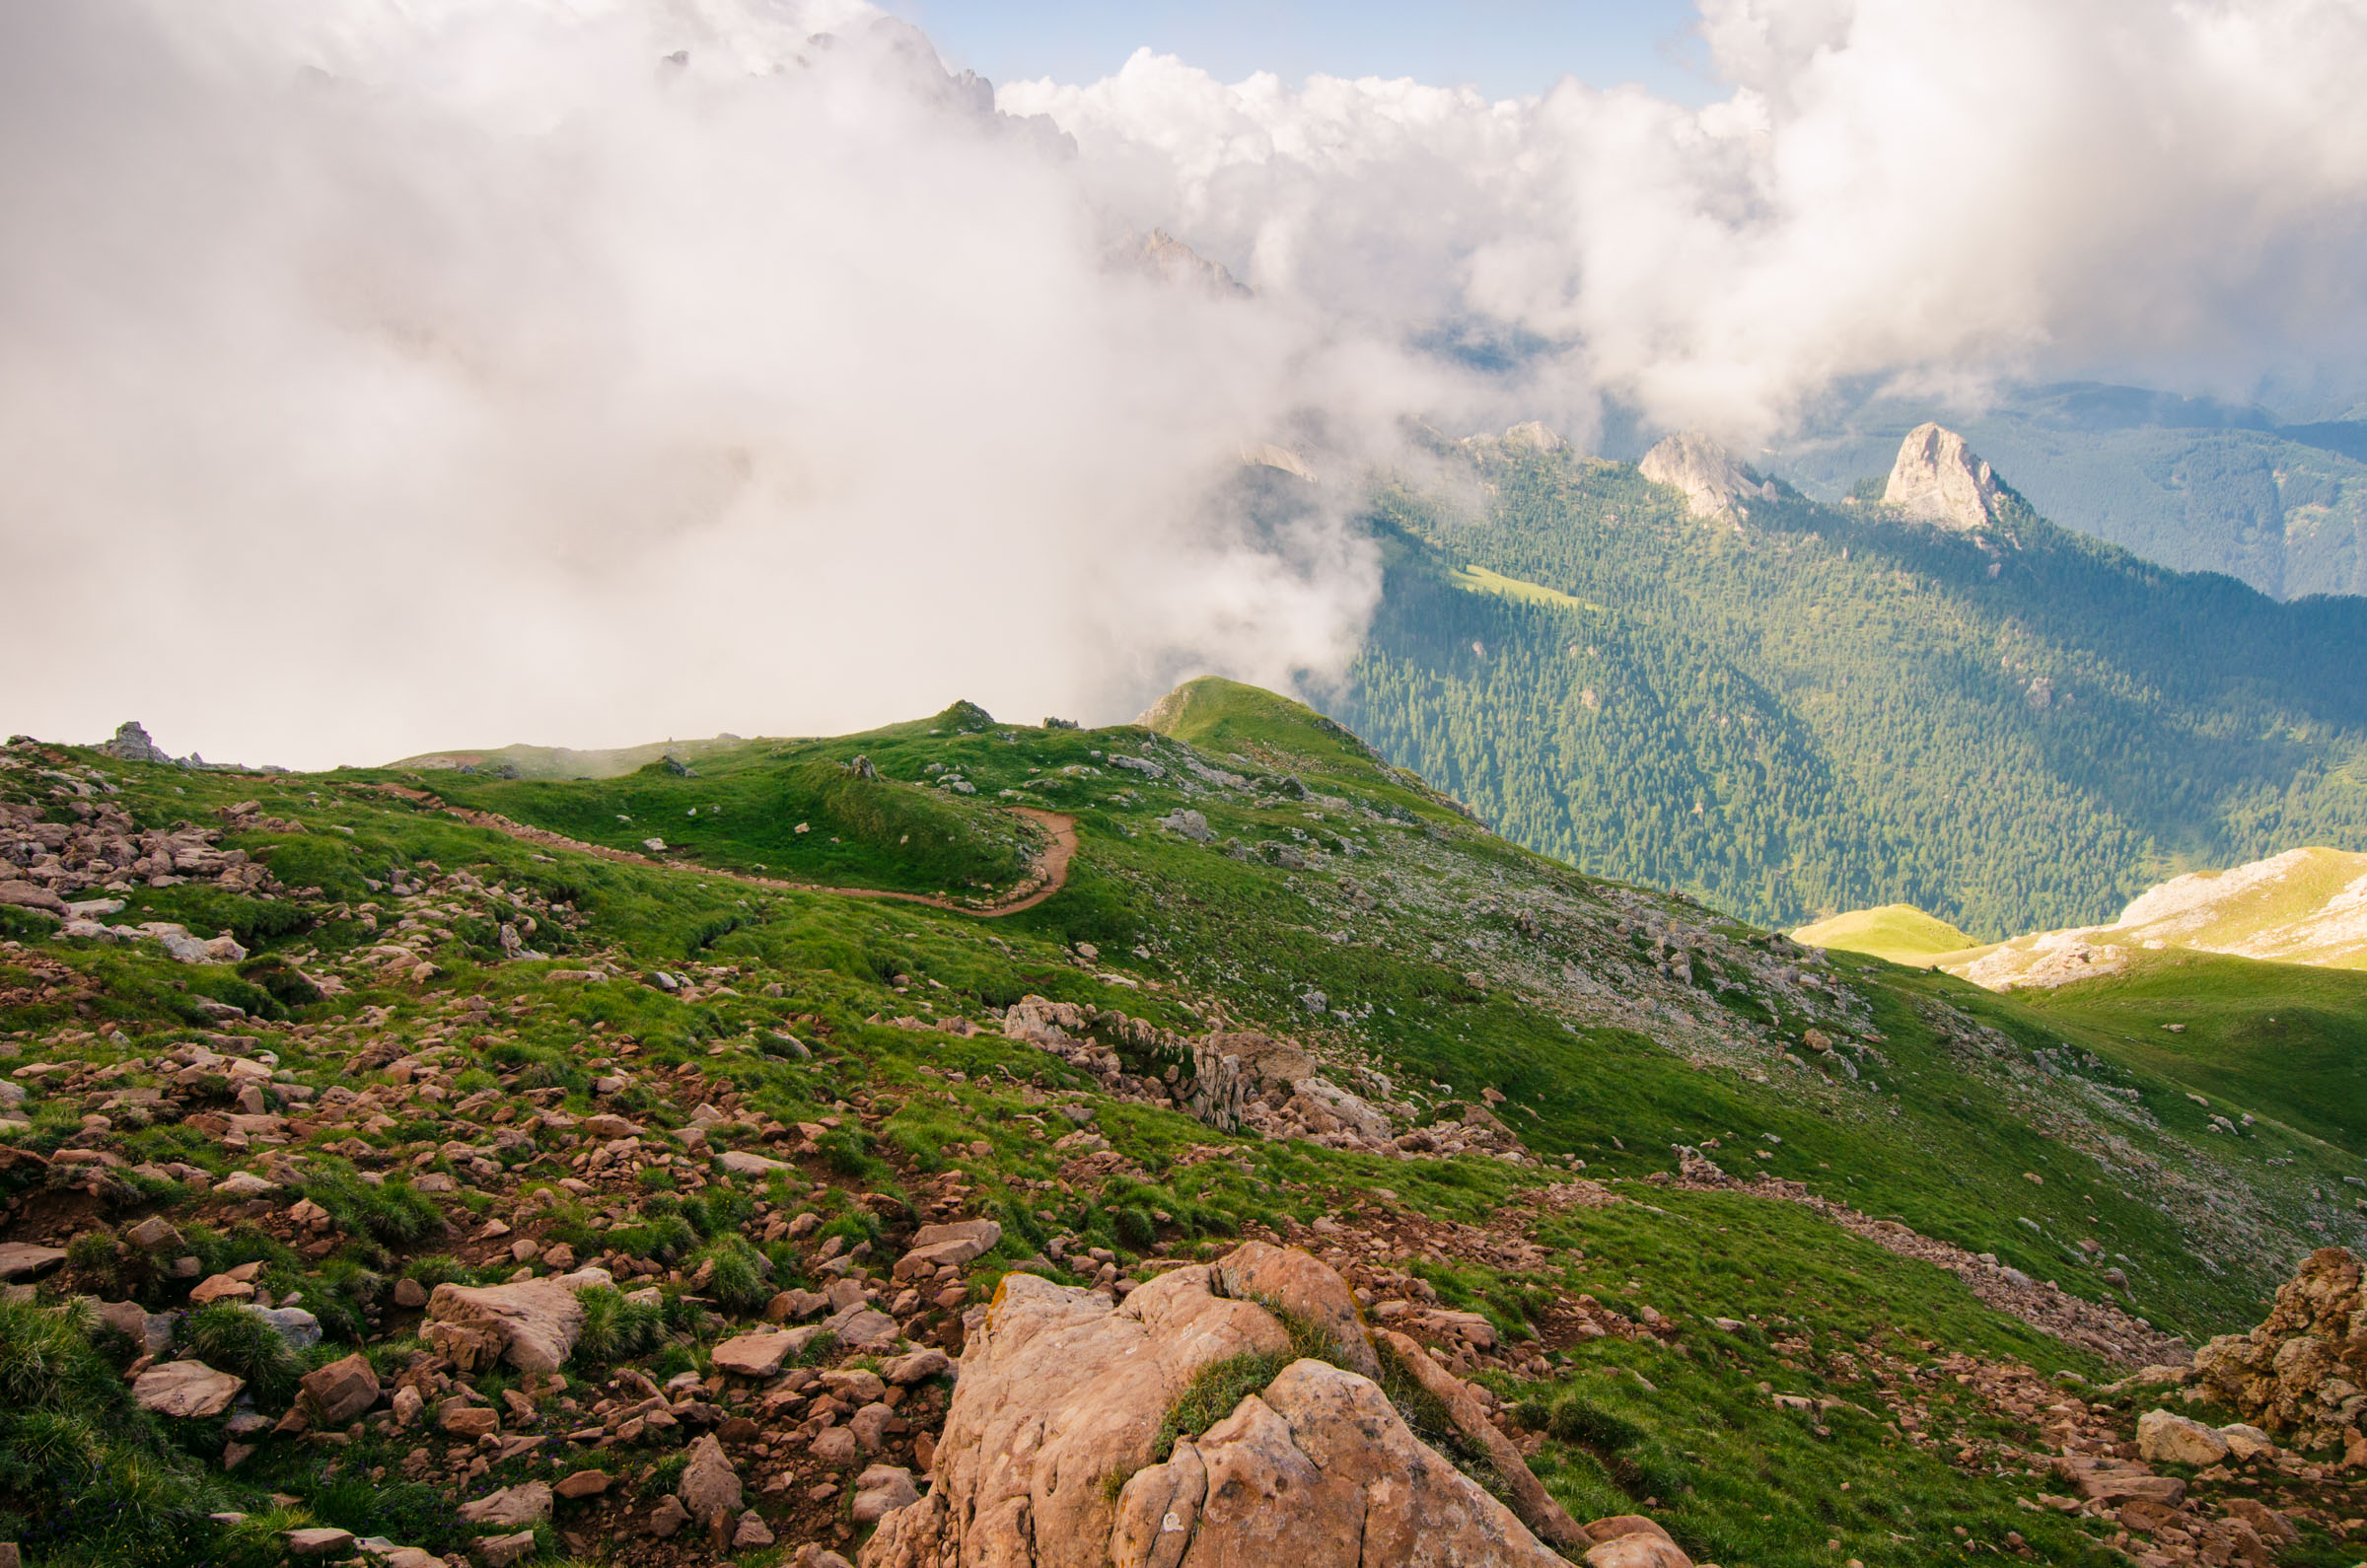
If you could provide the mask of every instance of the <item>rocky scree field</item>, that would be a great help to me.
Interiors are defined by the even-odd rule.
[[[755,741],[582,785],[424,769],[266,775],[198,770],[20,738],[0,752],[0,1534],[27,1563],[802,1562],[899,1560],[949,1473],[932,1467],[1019,1309],[1137,1326],[1173,1351],[1161,1302],[1226,1300],[1271,1320],[1136,1411],[1145,1457],[1184,1495],[1177,1448],[1289,1461],[1274,1428],[1336,1396],[1408,1434],[1388,1464],[1428,1468],[1435,1498],[1493,1498],[1534,1541],[1587,1562],[1923,1563],[1944,1552],[2101,1563],[2119,1546],[2222,1562],[2250,1490],[2292,1528],[2282,1560],[2335,1563],[2357,1513],[2342,1447],[2284,1450],[2141,1528],[2077,1484],[2079,1456],[2142,1466],[2130,1374],[2259,1321],[2279,1282],[2327,1243],[2359,1243],[2352,1155],[2264,1113],[2224,1132],[2171,1075],[2075,1041],[2028,1007],[1935,974],[1806,949],[1672,894],[1591,879],[1505,843],[1332,722],[1254,688],[1200,680],[1113,730],[1003,725],[973,707],[840,741]],[[1327,1342],[1277,1294],[1208,1286],[1277,1253],[1338,1309]],[[1076,1476],[1114,1511],[1134,1474]]]

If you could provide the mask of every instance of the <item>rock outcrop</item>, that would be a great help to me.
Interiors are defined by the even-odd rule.
[[[1275,1137],[1304,1137],[1327,1145],[1393,1152],[1391,1119],[1379,1107],[1325,1078],[1313,1056],[1294,1041],[1255,1033],[1215,1033],[1197,1041],[1111,1009],[1096,1009],[1031,995],[1014,1004],[1004,1016],[1004,1034],[1052,1052],[1098,1077],[1112,1090],[1172,1104],[1212,1126],[1229,1131],[1252,1130]]]
[[[1723,445],[1700,432],[1682,432],[1665,438],[1646,453],[1638,467],[1644,478],[1679,489],[1685,494],[1693,516],[1739,523],[1747,518],[1749,500],[1773,498],[1778,490],[1741,464]]]
[[[1375,1563],[1549,1566],[1563,1560],[1538,1538],[1542,1532],[1583,1550],[1590,1537],[1546,1496],[1505,1441],[1525,1521],[1413,1434],[1374,1377],[1319,1358],[1296,1358],[1198,1435],[1186,1431],[1161,1452],[1161,1428],[1180,1399],[1211,1367],[1284,1363],[1294,1343],[1293,1322],[1339,1341],[1340,1359],[1380,1372],[1383,1352],[1365,1332],[1344,1280],[1304,1251],[1251,1245],[1212,1264],[1181,1266],[1136,1289],[1122,1301],[1024,1274],[1008,1275],[968,1340],[926,1496],[886,1514],[861,1558],[862,1568],[1179,1568],[1180,1564],[1283,1559],[1300,1568]],[[1468,1390],[1421,1354],[1420,1382],[1478,1408]]]
[[[2289,1447],[2311,1450],[2336,1445],[2367,1461],[2367,1438],[2361,1434],[2361,1415],[2367,1411],[2367,1300],[2363,1300],[2361,1260],[2346,1248],[2331,1246],[2313,1252],[2278,1293],[2268,1319],[2248,1333],[2216,1336],[2193,1355],[2194,1381]]]
[[[1906,434],[1886,485],[1883,501],[1912,517],[1963,532],[1974,532],[1993,523],[2001,489],[1989,464],[1972,454],[1961,436],[1929,421]]]

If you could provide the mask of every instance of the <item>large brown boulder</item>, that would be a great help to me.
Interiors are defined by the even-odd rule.
[[[1506,1507],[1413,1435],[1374,1379],[1319,1359],[1296,1359],[1196,1438],[1181,1436],[1163,1458],[1157,1449],[1163,1421],[1200,1372],[1239,1357],[1286,1358],[1291,1332],[1253,1293],[1342,1336],[1340,1359],[1380,1368],[1342,1280],[1306,1253],[1259,1246],[1161,1275],[1120,1302],[1025,1274],[1007,1275],[967,1345],[926,1497],[886,1515],[860,1557],[865,1568],[1187,1568],[1288,1554],[1290,1568],[1352,1568],[1361,1562],[1547,1568],[1562,1562]]]
[[[2193,1356],[2195,1381],[2256,1424],[2305,1450],[2357,1440],[2367,1403],[2367,1302],[2363,1302],[2361,1261],[2344,1247],[2329,1247],[2310,1254],[2293,1278],[2280,1288],[2267,1319],[2248,1333],[2215,1337]]]
[[[504,1359],[523,1372],[552,1372],[565,1364],[582,1326],[583,1311],[574,1294],[587,1286],[612,1283],[606,1269],[589,1268],[573,1274],[481,1288],[439,1284],[428,1299],[421,1336],[429,1346],[466,1371],[489,1366]]]

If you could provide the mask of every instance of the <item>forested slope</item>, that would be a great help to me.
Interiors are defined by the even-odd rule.
[[[1366,649],[1330,709],[1391,756],[1464,799],[1510,837],[1597,872],[1686,890],[1756,919],[1789,921],[1870,904],[1908,901],[1983,935],[2107,918],[2139,890],[2178,871],[2256,858],[2299,843],[2367,846],[2366,604],[2341,599],[2279,604],[2224,577],[2179,574],[2046,523],[2009,493],[1997,528],[1975,535],[1901,521],[1874,506],[1825,507],[1794,496],[1755,504],[1744,527],[1698,519],[1630,466],[1563,454],[1487,448],[1481,515],[1402,487],[1383,493],[1371,515],[1389,552],[1385,595]]]

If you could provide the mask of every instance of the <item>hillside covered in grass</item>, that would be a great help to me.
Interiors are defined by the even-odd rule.
[[[1924,965],[1937,957],[1976,946],[1967,934],[1909,905],[1896,904],[1877,909],[1853,911],[1798,928],[1792,934],[1795,940],[1811,946],[1828,947],[1883,958],[1901,964]]]
[[[2348,1184],[2360,1159],[2262,1063],[2192,1097],[2193,1063],[2122,1048],[2121,1032],[1874,958],[1817,953],[1684,896],[1591,877],[1500,838],[1335,722],[1253,687],[1193,681],[1134,725],[1085,731],[1001,724],[971,707],[835,742],[757,743],[583,784],[398,769],[267,777],[192,771],[22,740],[0,753],[10,891],[0,903],[0,1202],[1,1536],[44,1564],[273,1564],[318,1540],[502,1561],[783,1562],[807,1546],[857,1556],[896,1472],[922,1485],[974,1317],[1012,1270],[1112,1297],[1257,1238],[1306,1247],[1478,1389],[1508,1443],[1576,1519],[1648,1512],[1696,1557],[1732,1568],[1924,1563],[1964,1547],[2102,1564],[2118,1523],[2042,1506],[2070,1395],[2091,1442],[2126,1441],[2135,1396],[2094,1391],[2133,1367],[2257,1320],[2276,1284],[2316,1246],[2367,1242]],[[488,1349],[466,1291],[561,1291],[576,1313],[531,1365]],[[1000,915],[854,892],[1004,894],[1041,875],[1046,843],[1023,809],[1067,824],[1077,846],[1046,898]],[[2306,1518],[2311,1551],[2332,1554],[2348,1500],[2330,1491]],[[714,1520],[685,1513],[722,1464],[738,1488]]]
[[[1760,921],[1791,923],[1907,902],[1981,939],[2106,920],[2146,887],[2191,867],[2232,865],[2306,844],[2367,848],[2367,693],[2351,673],[2367,665],[2367,600],[2323,598],[2282,605],[2223,577],[2182,575],[2048,524],[2006,490],[1993,526],[1968,533],[1901,519],[1877,504],[1819,505],[1788,491],[1751,502],[1744,522],[1693,517],[1677,491],[1645,480],[1634,467],[1528,443],[1443,448],[1434,477],[1383,493],[1370,518],[1388,562],[1383,599],[1366,647],[1328,709],[1382,751],[1467,802],[1509,838],[1596,873],[1683,890]]]

